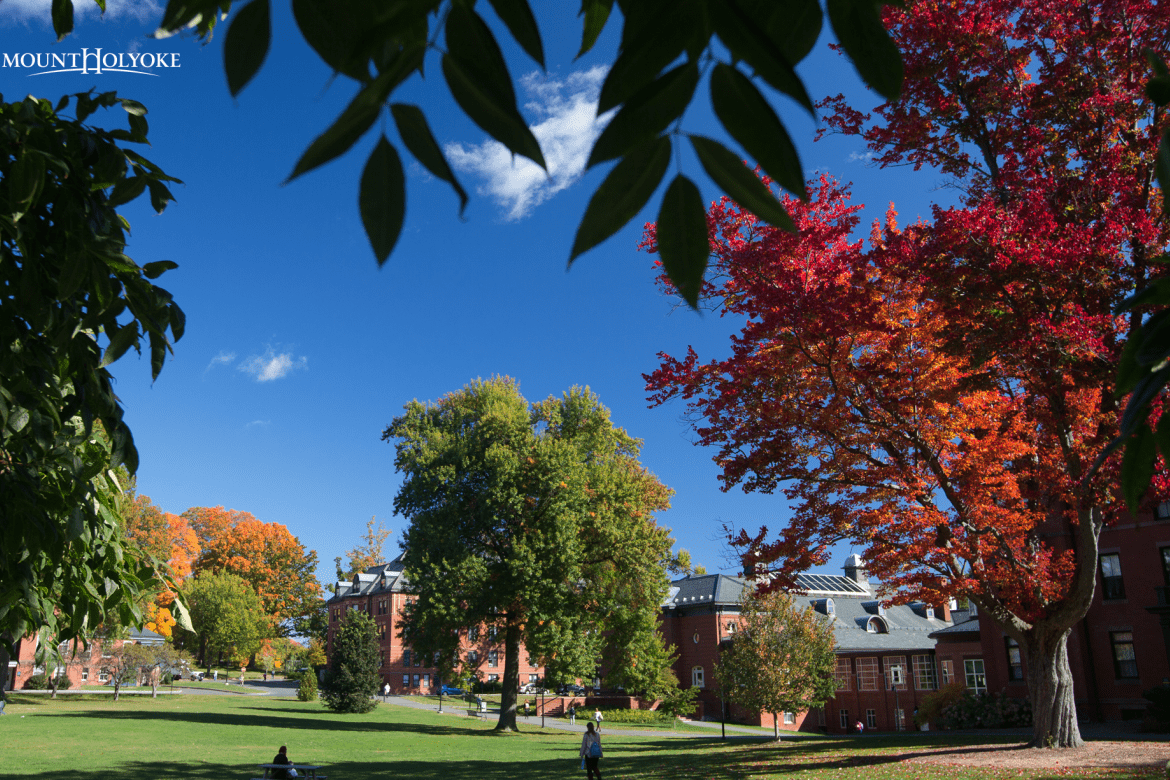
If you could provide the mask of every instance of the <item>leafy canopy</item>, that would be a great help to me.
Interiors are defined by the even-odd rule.
[[[127,546],[117,515],[123,489],[112,469],[123,464],[132,475],[139,459],[111,381],[109,365],[131,348],[148,347],[153,377],[160,373],[171,340],[182,338],[185,319],[169,293],[151,281],[176,265],[163,259],[140,266],[125,254],[128,224],[114,209],[147,193],[158,213],[172,200],[167,184],[176,180],[126,145],[146,143],[148,126],[143,105],[112,93],[67,95],[56,104],[30,97],[15,103],[0,102],[0,377],[0,491],[4,508],[0,561],[0,636],[8,644],[44,625],[61,640],[74,639],[112,615],[126,623],[142,624],[141,597],[155,577],[155,563],[146,553]],[[96,110],[124,108],[130,129],[104,130],[86,123]],[[74,119],[61,114],[73,103]]]
[[[656,688],[670,659],[656,632],[657,611],[666,590],[671,541],[652,516],[667,507],[670,491],[636,461],[640,442],[612,424],[608,411],[588,389],[575,388],[562,396],[529,405],[510,378],[475,381],[433,403],[412,402],[386,429],[382,438],[396,441],[396,469],[404,475],[394,508],[410,520],[404,543],[406,572],[417,597],[403,624],[403,639],[426,657],[436,653],[449,664],[459,657],[460,632],[485,624],[497,630],[506,650],[500,728],[514,728],[520,643],[548,669],[549,680],[592,679],[599,661],[609,669],[607,681],[640,691]],[[474,662],[465,662],[465,671],[474,671]]]
[[[610,237],[638,213],[660,187],[676,144],[685,135],[705,171],[721,189],[774,226],[792,227],[782,205],[741,165],[741,156],[718,140],[681,132],[682,120],[703,76],[709,76],[710,101],[725,131],[779,183],[804,198],[803,171],[793,143],[771,102],[782,94],[813,114],[813,104],[794,67],[809,54],[823,28],[824,12],[816,0],[616,0],[622,26],[619,50],[602,87],[597,115],[619,109],[594,146],[587,166],[617,161],[592,198],[577,230],[569,262]],[[393,101],[394,92],[423,70],[432,52],[453,99],[472,121],[512,152],[547,168],[542,149],[519,110],[512,78],[495,35],[473,0],[293,0],[293,15],[304,40],[335,73],[357,82],[359,90],[344,112],[307,148],[290,172],[289,182],[346,153],[377,124],[387,107],[402,146],[431,174],[451,185],[463,212],[468,200],[420,106]],[[865,82],[887,99],[896,99],[901,87],[903,65],[880,20],[880,4],[865,0],[827,0],[826,8],[833,31]],[[659,212],[665,268],[689,303],[694,307],[707,256],[702,202],[695,182],[679,172],[665,190]],[[359,185],[359,211],[378,264],[384,263],[396,245],[406,213],[406,180],[399,150],[383,132],[366,162]],[[273,40],[270,0],[248,0],[231,17],[224,45],[224,67],[230,93],[237,96],[261,68]],[[155,35],[161,38],[192,27],[203,41],[232,10],[232,0],[169,0]],[[495,16],[523,51],[544,69],[544,44],[528,0],[490,0]],[[581,0],[581,56],[593,48],[614,10],[614,0]],[[52,17],[59,40],[73,29],[73,0],[55,0]]]

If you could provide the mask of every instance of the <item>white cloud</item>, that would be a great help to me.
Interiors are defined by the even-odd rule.
[[[253,355],[244,360],[236,368],[251,375],[259,382],[271,381],[286,376],[290,371],[298,369],[307,369],[307,356],[294,357],[291,352],[277,353],[269,346],[263,355]]]
[[[222,351],[214,357],[213,357],[205,369],[205,373],[212,368],[218,365],[229,365],[234,361],[237,356],[235,352],[230,352]]]
[[[161,19],[163,6],[154,0],[107,0],[105,16],[111,18],[127,17],[142,22],[156,23]],[[3,0],[0,4],[0,17],[25,21],[43,21],[47,24],[51,24],[51,14],[52,0]],[[74,13],[77,18],[100,14],[100,8],[91,0],[74,0]]]
[[[256,426],[267,426],[271,424],[271,420],[254,420],[246,424],[245,428],[250,428]]]
[[[875,152],[871,150],[863,154],[856,152],[851,152],[847,160],[849,162],[862,162],[867,164],[873,161],[875,157]]]
[[[444,150],[456,170],[476,175],[486,181],[477,191],[491,198],[506,210],[505,218],[511,222],[525,217],[538,205],[569,186],[581,175],[593,143],[614,112],[610,112],[600,117],[596,116],[598,93],[607,71],[606,66],[596,66],[587,71],[573,73],[563,80],[546,78],[535,72],[521,78],[520,85],[528,100],[523,104],[527,110],[542,119],[529,127],[540,144],[548,169],[547,173],[527,158],[512,155],[502,144],[490,139],[479,145],[447,144]]]

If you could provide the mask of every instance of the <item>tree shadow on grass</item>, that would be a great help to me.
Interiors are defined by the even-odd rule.
[[[362,720],[346,721],[333,716],[319,718],[303,711],[297,711],[301,718],[273,716],[274,708],[247,708],[257,710],[257,714],[242,714],[237,712],[161,711],[127,710],[84,713],[70,713],[76,717],[90,717],[105,720],[144,721],[171,721],[177,724],[197,724],[236,727],[258,727],[294,730],[311,730],[390,733],[397,732],[434,736],[466,736],[474,731],[449,726],[414,723],[389,723],[378,721]]]

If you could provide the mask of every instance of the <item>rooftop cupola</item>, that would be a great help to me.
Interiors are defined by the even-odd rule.
[[[867,590],[870,588],[868,574],[863,561],[860,556],[852,553],[846,561],[844,567],[844,576]]]

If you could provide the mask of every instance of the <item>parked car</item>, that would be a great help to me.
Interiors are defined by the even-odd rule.
[[[586,693],[586,689],[579,685],[572,684],[563,686],[558,690],[558,694],[563,695],[583,695]]]
[[[523,694],[532,695],[542,693],[543,689],[535,683],[527,683],[520,686],[519,693]]]
[[[464,692],[462,689],[447,685],[443,685],[440,690],[441,695],[450,696],[462,696]]]

